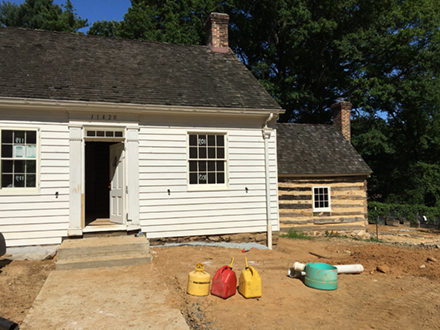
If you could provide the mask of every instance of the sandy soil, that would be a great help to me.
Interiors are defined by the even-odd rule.
[[[306,240],[293,240],[280,238],[277,250],[272,251],[252,249],[244,254],[238,249],[231,249],[208,247],[189,247],[151,248],[155,259],[150,266],[152,271],[160,275],[171,293],[171,298],[165,302],[173,307],[178,306],[192,329],[291,329],[295,328],[348,329],[440,329],[440,249],[371,243],[338,238]],[[262,277],[263,295],[260,299],[246,299],[238,293],[226,300],[213,296],[197,297],[186,294],[188,274],[198,262],[203,262],[206,271],[213,276],[218,268],[229,263],[231,257],[235,257],[233,268],[238,278],[245,265],[244,256]],[[22,321],[53,265],[53,261],[35,262],[11,262],[0,269],[0,316],[10,319],[18,323]],[[366,270],[360,275],[338,275],[338,289],[334,291],[321,291],[307,287],[301,280],[287,277],[287,270],[296,262],[323,262],[331,264],[362,264]],[[377,266],[389,266],[387,273],[377,272]],[[310,252],[326,257],[321,259]],[[438,239],[439,235],[434,233],[433,239]],[[404,240],[412,237],[400,236]]]
[[[0,316],[15,322],[21,324],[33,303],[50,272],[55,268],[53,260],[41,261],[18,261],[0,260]]]

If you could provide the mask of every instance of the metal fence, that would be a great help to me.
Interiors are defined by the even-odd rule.
[[[423,227],[425,226],[440,227],[440,217],[437,216],[433,218],[429,218],[420,212],[415,216],[398,216],[396,211],[391,211],[386,215],[380,215],[375,219],[369,218],[370,223],[376,223],[383,225],[394,225],[398,220],[400,224],[416,225],[417,226],[419,225]]]

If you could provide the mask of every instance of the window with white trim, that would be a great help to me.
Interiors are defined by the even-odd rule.
[[[225,185],[226,181],[226,157],[225,134],[201,134],[189,133],[189,185]]]
[[[0,189],[7,189],[11,188],[15,189],[30,188],[37,188],[37,130],[7,129],[0,129],[1,133],[0,153],[1,159],[0,170],[1,174],[0,179]]]
[[[319,211],[329,211],[331,210],[330,199],[330,187],[328,186],[314,186],[313,189],[313,210],[318,212]]]

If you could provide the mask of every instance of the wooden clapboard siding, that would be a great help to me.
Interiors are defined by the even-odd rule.
[[[261,129],[261,118],[258,126],[251,125],[244,119],[235,118],[231,121],[219,120],[206,123],[195,117],[172,119],[168,126],[164,126],[163,119],[155,118],[146,118],[140,129],[139,136],[140,182],[140,219],[142,230],[147,233],[147,237],[175,237],[191,235],[209,235],[264,231],[266,230],[266,206],[264,144]],[[187,141],[188,132],[203,133],[227,133],[227,150],[228,188],[221,190],[199,190],[188,186]],[[279,230],[276,155],[276,137],[275,131],[269,140],[272,224],[273,230]],[[199,127],[193,123],[200,123]]]
[[[285,177],[279,178],[278,189],[279,213],[281,230],[285,231],[291,228],[307,231],[314,230],[328,230],[328,228],[346,228],[344,230],[348,230],[347,228],[358,229],[362,226],[365,230],[367,215],[366,186],[366,177],[362,176],[348,176],[346,177],[336,177],[320,178],[307,177],[299,178]],[[313,212],[313,204],[312,187],[318,185],[329,186],[331,199],[331,212]]]
[[[69,221],[69,134],[67,122],[67,117],[65,113],[50,113],[42,111],[25,112],[0,110],[0,127],[3,128],[40,129],[39,139],[40,177],[40,192],[30,195],[9,195],[3,190],[0,195],[0,231],[5,237],[8,246],[34,245],[41,244],[60,244],[62,236],[67,236],[67,232]],[[58,198],[54,195],[58,191]]]

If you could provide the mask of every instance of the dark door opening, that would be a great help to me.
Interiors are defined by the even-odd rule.
[[[109,194],[110,174],[109,153],[110,145],[114,144],[114,142],[86,142],[85,147],[85,226],[98,219],[104,219],[108,221],[110,215]]]

